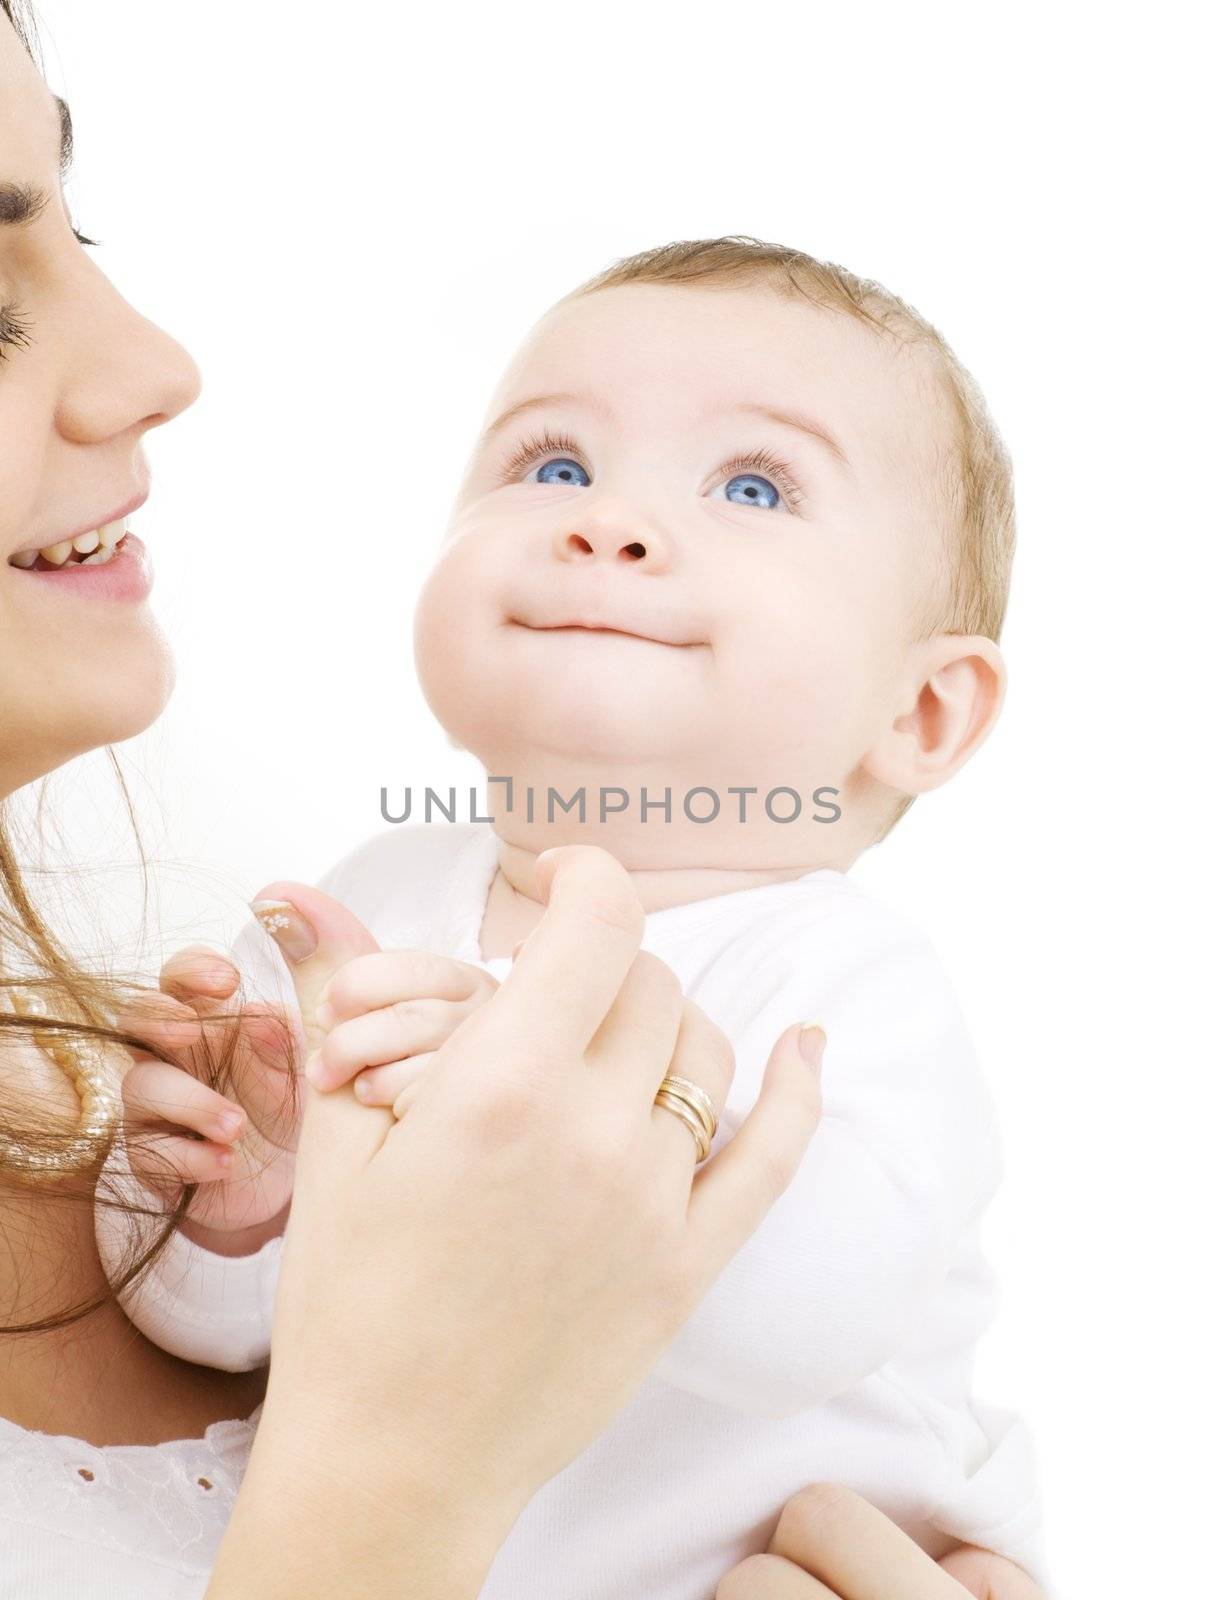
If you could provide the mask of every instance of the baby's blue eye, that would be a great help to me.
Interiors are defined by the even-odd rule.
[[[756,506],[767,509],[776,509],[780,502],[780,493],[768,479],[749,473],[733,476],[724,486],[725,496],[731,503]]]
[[[538,468],[534,482],[546,484],[559,484],[581,486],[588,486],[590,482],[589,476],[580,464],[568,458],[555,458],[544,463]]]

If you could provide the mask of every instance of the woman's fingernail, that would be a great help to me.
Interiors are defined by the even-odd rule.
[[[814,1071],[820,1072],[826,1040],[826,1033],[819,1023],[809,1023],[801,1026],[798,1036],[798,1047],[803,1058]]]
[[[229,1136],[233,1135],[240,1129],[244,1119],[243,1111],[231,1110],[220,1114],[217,1120],[222,1131]]]
[[[365,1074],[360,1074],[354,1081],[354,1091],[359,1100],[366,1101],[374,1094],[373,1083]]]
[[[227,1149],[223,1149],[216,1152],[218,1164],[223,1168],[230,1168],[233,1160],[233,1152]]]
[[[306,960],[314,954],[318,946],[318,937],[311,925],[290,901],[256,901],[251,903],[253,914],[266,932],[273,938],[289,961],[296,963]]]
[[[316,1053],[309,1058],[304,1067],[304,1075],[309,1083],[318,1089],[324,1087],[323,1081],[324,1077],[323,1066],[320,1054]]]

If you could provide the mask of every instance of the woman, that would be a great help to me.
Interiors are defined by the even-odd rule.
[[[721,1161],[696,1178],[687,1130],[651,1110],[653,1087],[678,1067],[693,1078],[728,1046],[639,945],[638,907],[621,870],[598,852],[556,852],[548,873],[551,902],[516,969],[401,1124],[339,1092],[311,1105],[303,1126],[275,1326],[273,1375],[219,1373],[173,1359],[135,1333],[114,1298],[95,1252],[91,1197],[116,1116],[113,1045],[168,1046],[106,1025],[118,996],[77,969],[32,908],[9,847],[0,845],[0,1130],[0,1292],[7,1340],[0,1343],[0,1594],[197,1596],[207,1580],[195,1535],[225,1472],[248,1465],[207,1591],[214,1598],[343,1593],[353,1580],[359,1595],[474,1595],[520,1506],[605,1424],[790,1177],[816,1122],[815,1081],[789,1034],[777,1044],[764,1097]],[[86,750],[127,738],[156,718],[172,685],[168,653],[146,606],[147,564],[123,520],[148,495],[142,436],[192,403],[199,377],[187,353],[123,302],[89,258],[67,217],[58,181],[71,127],[28,56],[9,0],[0,0],[0,795],[10,794]],[[961,1594],[955,1583],[869,1506],[818,1490],[788,1508],[768,1559],[740,1567],[721,1590],[733,1596]],[[483,1265],[536,1249],[535,1213],[543,1207],[541,1294],[520,1307]],[[191,1174],[201,1183],[221,1170],[220,1097],[209,1091]],[[593,1040],[595,1097],[557,1096],[533,1071],[541,1022],[545,1060],[584,1082]],[[184,1469],[210,1448],[217,1478]],[[169,1556],[148,1549],[154,1533],[168,1537]],[[265,1397],[254,1441],[247,1418]],[[374,1208],[373,1244],[358,1224]]]

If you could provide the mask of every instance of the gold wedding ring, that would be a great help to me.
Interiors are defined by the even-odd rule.
[[[712,1101],[703,1089],[689,1080],[678,1076],[667,1076],[663,1079],[653,1103],[672,1112],[684,1122],[696,1140],[697,1152],[696,1165],[707,1159],[718,1123]]]

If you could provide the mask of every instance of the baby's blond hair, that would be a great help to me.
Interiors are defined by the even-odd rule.
[[[931,362],[952,422],[934,465],[934,489],[949,559],[939,596],[923,617],[923,636],[939,632],[999,638],[1005,614],[1015,539],[1012,463],[977,384],[940,333],[910,305],[874,281],[800,251],[742,235],[701,240],[678,241],[623,258],[577,287],[566,299],[625,284],[675,284],[728,287],[763,283],[790,299],[801,296],[817,306],[856,318],[880,334],[923,349]],[[884,836],[911,802],[904,797],[880,836]]]

